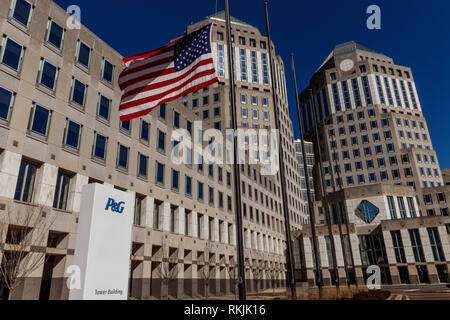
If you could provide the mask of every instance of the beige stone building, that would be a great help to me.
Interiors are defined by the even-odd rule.
[[[2,217],[30,210],[41,210],[45,221],[53,222],[48,232],[30,248],[30,255],[45,255],[47,261],[32,272],[13,296],[17,299],[68,299],[66,268],[72,264],[73,259],[82,186],[89,183],[101,183],[133,194],[136,198],[130,277],[130,296],[142,299],[167,297],[179,298],[229,294],[235,291],[236,240],[232,169],[230,165],[195,164],[196,152],[191,153],[194,164],[175,165],[171,160],[172,131],[179,128],[187,129],[195,139],[203,138],[194,121],[202,121],[203,130],[214,127],[223,131],[230,127],[229,99],[224,18],[220,13],[188,27],[188,32],[208,23],[213,23],[212,40],[219,83],[158,108],[142,118],[120,124],[118,110],[121,94],[116,80],[124,67],[121,55],[86,28],[72,29],[66,27],[68,14],[51,0],[2,0],[0,11],[0,32],[2,36],[0,54],[0,213]],[[284,145],[287,181],[280,181],[279,175],[262,176],[259,165],[241,165],[244,222],[245,258],[248,290],[252,291],[273,286],[285,286],[285,238],[281,183],[287,186],[292,230],[298,230],[306,219],[305,205],[300,196],[298,165],[296,161],[291,121],[288,112],[283,60],[277,56],[275,60],[277,97],[279,101],[282,124],[280,139]],[[267,47],[267,40],[256,28],[233,18],[234,51],[239,123],[242,128],[275,128]],[[0,259],[7,258],[9,238],[21,228],[12,224],[1,224],[4,236],[0,241]],[[8,294],[4,286],[0,284],[0,297]]]
[[[315,186],[318,200],[315,204],[317,220],[323,223],[318,226],[318,241],[320,253],[320,264],[325,285],[333,284],[336,278],[333,269],[330,241],[332,236],[336,246],[339,283],[353,282],[364,283],[367,278],[366,270],[371,264],[381,267],[383,284],[433,284],[449,282],[448,274],[450,257],[449,244],[450,221],[447,203],[449,191],[444,181],[423,114],[411,69],[395,64],[393,59],[353,42],[348,42],[336,47],[312,77],[308,86],[300,95],[304,111],[302,115],[306,130],[306,139],[319,144],[322,156],[315,155]],[[298,280],[314,283],[311,235],[310,227],[306,227],[298,234]],[[332,231],[330,235],[323,217],[326,206],[323,196],[319,162],[323,168],[325,191],[329,196]],[[315,127],[318,131],[319,141],[315,139]]]

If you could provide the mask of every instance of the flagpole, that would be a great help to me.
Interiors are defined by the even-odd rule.
[[[280,140],[279,145],[279,165],[282,194],[284,216],[286,239],[286,252],[288,282],[291,289],[292,299],[296,299],[296,291],[294,259],[292,247],[292,243],[290,225],[290,219],[287,196],[285,175],[283,143]],[[275,118],[275,122],[278,129],[281,128],[277,98],[275,87],[275,67],[272,58],[272,44],[270,35],[270,31],[268,11],[268,2],[264,3],[265,8],[266,22],[269,58],[269,63],[271,74],[272,90]]]
[[[293,54],[291,54],[291,61],[296,99],[297,109],[298,122],[301,138],[302,151],[303,163],[305,174],[307,193],[308,202],[310,219],[312,242],[314,253],[316,276],[317,285],[319,290],[319,297],[322,298],[322,279],[320,267],[320,255],[317,241],[314,210],[312,199],[309,181],[309,175],[307,165],[307,160],[304,139],[305,135],[304,134],[303,127],[300,114],[301,114],[299,98],[298,93],[298,89]]]
[[[240,180],[240,174],[238,160],[238,138],[236,134],[237,127],[236,104],[236,98],[234,78],[234,72],[232,64],[232,51],[231,30],[231,26],[228,0],[225,0],[225,9],[226,31],[227,39],[228,71],[230,91],[231,121],[233,132],[233,146],[234,150],[233,159],[234,188],[235,194],[234,193],[236,216],[236,233],[237,239],[236,243],[237,251],[238,277],[238,282],[239,300],[246,300],[246,286],[244,258],[243,235],[243,227],[241,207],[242,203],[241,197]]]

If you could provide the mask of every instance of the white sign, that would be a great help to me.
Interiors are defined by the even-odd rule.
[[[128,296],[128,284],[130,263],[131,237],[134,209],[134,200],[131,194],[99,184],[92,184],[83,186],[74,260],[74,265],[80,267],[81,289],[71,288],[69,296],[69,300],[126,300]]]

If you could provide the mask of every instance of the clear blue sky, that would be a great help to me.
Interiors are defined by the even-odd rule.
[[[353,40],[393,58],[395,63],[411,67],[414,75],[424,113],[429,126],[432,140],[442,168],[450,167],[450,22],[450,0],[381,0],[331,0],[309,1],[273,0],[269,2],[272,38],[276,46],[277,52],[285,61],[291,116],[294,122],[295,135],[298,136],[295,99],[290,68],[290,53],[295,53],[299,91],[305,87],[314,71],[337,44]],[[159,1],[153,0],[101,1],[83,0],[55,0],[63,9],[73,4],[79,5],[82,13],[81,22],[124,56],[131,55],[153,49],[164,44],[170,39],[182,34],[189,23],[199,21],[216,11],[216,0],[171,0]],[[259,28],[265,35],[264,0],[229,0],[231,15]],[[366,25],[367,16],[366,8],[373,3],[381,7],[382,30],[367,30]],[[224,9],[223,0],[217,0],[217,11]]]

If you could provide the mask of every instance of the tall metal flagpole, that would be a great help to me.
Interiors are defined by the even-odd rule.
[[[283,144],[280,140],[279,145],[279,163],[281,186],[283,205],[286,239],[286,244],[287,254],[286,254],[288,274],[288,282],[291,289],[292,298],[296,300],[296,287],[295,280],[294,261],[290,226],[288,202],[286,188],[285,178],[284,155]],[[275,87],[275,67],[273,62],[272,49],[272,44],[270,35],[270,31],[268,11],[268,3],[264,2],[266,17],[267,34],[269,57],[269,64],[271,72],[272,91],[275,117],[275,122],[278,129],[281,128],[277,98]]]
[[[309,174],[307,168],[307,160],[304,139],[304,134],[303,127],[300,114],[301,114],[299,97],[298,94],[298,89],[296,77],[295,67],[293,54],[291,54],[291,61],[294,83],[296,100],[298,121],[300,131],[301,139],[303,162],[304,168],[306,181],[307,193],[309,209],[310,221],[311,228],[312,242],[314,253],[316,276],[317,285],[319,289],[319,297],[322,297],[322,278],[320,270],[320,255],[317,240],[315,225],[315,219],[314,210],[309,182]]]
[[[323,198],[325,210],[326,221],[330,239],[330,247],[332,255],[333,265],[333,269],[335,276],[335,284],[338,291],[339,291],[339,278],[336,251],[333,233],[332,232],[332,224],[330,212],[330,209],[327,192],[326,193],[325,181],[323,173],[322,158],[322,154],[320,146],[319,137],[317,126],[318,126],[318,121],[316,109],[312,89],[308,90],[314,117],[314,120],[316,124],[314,127],[314,133],[315,141],[314,145],[316,146],[317,155],[319,160],[318,162],[319,166],[319,174],[321,181],[321,187]]]
[[[238,282],[239,300],[246,300],[246,291],[245,274],[244,257],[243,236],[241,204],[242,205],[240,183],[240,174],[238,160],[238,139],[236,133],[237,128],[236,105],[236,99],[234,77],[234,73],[232,63],[232,51],[231,30],[231,26],[228,0],[225,0],[225,14],[227,39],[228,69],[228,73],[230,90],[231,120],[233,132],[233,146],[234,150],[233,159],[234,188],[235,194],[234,193],[236,216],[236,233],[237,239],[236,243],[237,251],[238,277]]]

